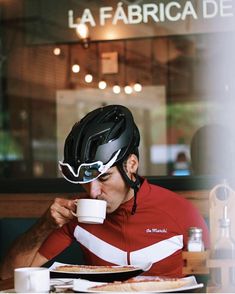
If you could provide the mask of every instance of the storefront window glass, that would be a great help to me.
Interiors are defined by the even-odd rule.
[[[0,1],[1,21],[0,64],[1,76],[0,99],[0,178],[51,178],[60,177],[57,161],[63,159],[63,144],[66,136],[72,125],[89,111],[97,107],[109,104],[124,104],[132,110],[141,133],[140,157],[141,163],[140,174],[150,176],[191,176],[196,174],[192,164],[191,144],[194,135],[198,129],[206,125],[222,124],[230,128],[234,121],[232,110],[234,106],[234,32],[231,26],[234,22],[234,1],[202,1],[198,7],[195,1],[176,1],[160,1],[124,1],[118,7],[118,1],[77,1],[76,6],[73,1],[32,1]],[[75,23],[77,15],[87,23],[90,34],[85,41],[78,38],[74,29],[68,26]]]

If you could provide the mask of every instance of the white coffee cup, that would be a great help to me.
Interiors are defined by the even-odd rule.
[[[18,293],[48,293],[50,289],[50,275],[49,270],[48,268],[38,267],[24,267],[20,268],[16,268],[14,271],[14,284],[15,292]]]
[[[76,212],[72,214],[78,218],[78,222],[93,224],[101,224],[103,223],[106,216],[106,210],[107,202],[103,200],[93,199],[77,199],[76,203],[77,207]]]

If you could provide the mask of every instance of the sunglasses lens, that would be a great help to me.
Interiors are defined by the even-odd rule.
[[[78,172],[79,172],[78,175],[74,174],[71,170],[67,164],[60,163],[60,168],[64,177],[68,180],[74,183],[81,183],[81,184],[89,182],[97,178],[100,174],[99,169],[101,166],[102,165],[97,163],[91,164],[83,164],[79,167]]]
[[[85,182],[91,181],[96,178],[100,175],[100,173],[97,166],[81,166],[79,173],[79,181],[86,183]]]
[[[70,181],[75,182],[79,181],[78,180],[78,178],[74,176],[72,172],[70,170],[68,166],[60,164],[60,168],[62,173],[64,177]]]

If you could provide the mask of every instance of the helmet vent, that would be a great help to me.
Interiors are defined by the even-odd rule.
[[[104,141],[103,137],[99,135],[100,136],[98,136],[94,138],[89,142],[89,146],[87,146],[87,150],[89,150],[89,151],[86,155],[87,158],[87,162],[90,162],[92,157],[92,159],[94,159],[96,155],[97,147],[97,146],[102,145],[103,141]]]
[[[113,126],[110,130],[108,134],[106,139],[110,142],[111,141],[118,139],[125,130],[125,122],[122,118],[119,122],[114,125]]]

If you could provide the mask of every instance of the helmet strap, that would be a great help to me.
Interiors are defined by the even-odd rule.
[[[131,213],[132,215],[135,214],[137,207],[137,193],[140,187],[141,182],[139,177],[138,174],[135,174],[135,181],[132,181],[128,176],[124,170],[122,164],[123,163],[119,164],[118,163],[117,167],[120,173],[124,180],[134,191],[134,201]]]

